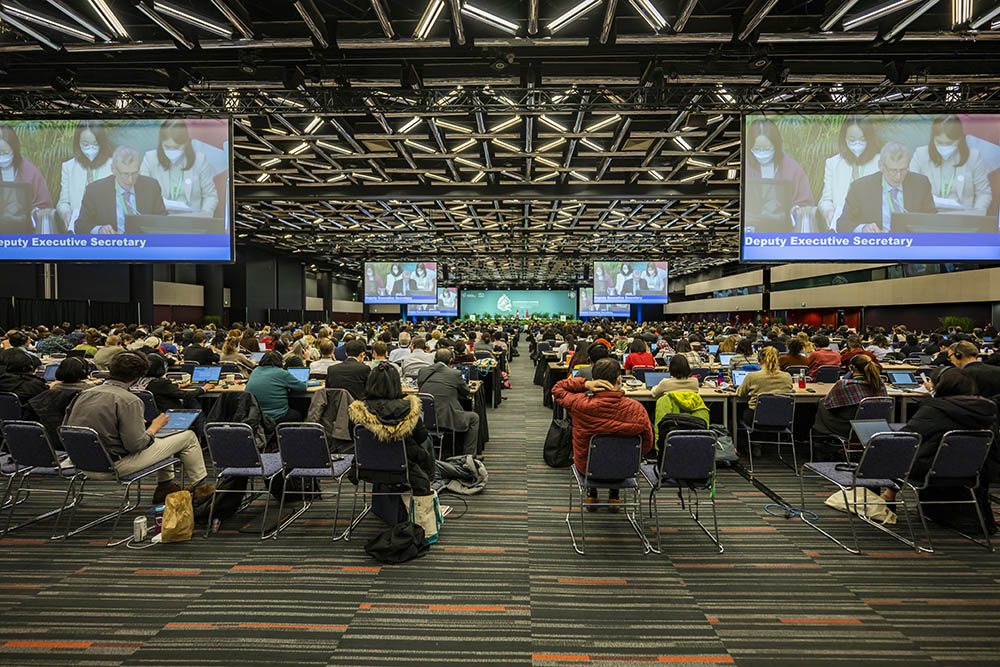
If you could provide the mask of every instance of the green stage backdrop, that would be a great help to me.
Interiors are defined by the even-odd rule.
[[[518,290],[462,290],[460,305],[463,319],[471,314],[481,317],[485,315],[507,317],[519,316],[523,317],[542,314],[552,317],[564,315],[569,319],[576,319],[576,290],[555,291],[543,290],[532,291]]]

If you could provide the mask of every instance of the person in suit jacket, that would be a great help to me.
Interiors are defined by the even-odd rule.
[[[891,231],[891,218],[893,213],[915,212],[926,213],[936,213],[928,177],[909,171],[910,151],[900,142],[889,142],[883,146],[879,159],[879,173],[860,178],[850,185],[842,213],[837,223],[837,230],[842,233],[856,232],[873,233]]]
[[[434,397],[436,420],[439,429],[464,432],[463,453],[467,455],[476,455],[478,450],[479,430],[480,419],[477,413],[464,410],[459,401],[471,399],[471,393],[459,370],[452,367],[454,356],[450,349],[444,348],[436,351],[434,365],[420,370],[417,379],[420,392],[430,394]]]
[[[365,343],[355,339],[347,342],[342,346],[347,354],[346,359],[342,362],[331,366],[327,369],[326,388],[339,388],[346,389],[355,400],[365,400],[365,386],[368,380],[371,370],[370,366],[363,362],[366,349]]]
[[[220,359],[219,355],[210,348],[205,346],[206,338],[205,332],[198,331],[193,335],[191,345],[183,349],[182,354],[184,361],[193,362],[199,365],[210,365],[217,364]]]
[[[160,187],[156,180],[139,174],[140,164],[140,154],[131,146],[120,146],[113,152],[111,169],[112,175],[93,182],[84,191],[80,212],[74,227],[77,233],[125,233],[125,216],[136,214],[165,215],[166,211]]]
[[[974,344],[968,341],[961,341],[951,345],[948,351],[948,357],[952,364],[964,370],[968,376],[974,380],[977,389],[976,393],[980,396],[991,399],[995,396],[1000,395],[1000,367],[980,362],[978,358],[979,351]]]

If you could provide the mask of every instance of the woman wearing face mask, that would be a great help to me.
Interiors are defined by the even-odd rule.
[[[836,223],[843,211],[845,201],[850,184],[859,178],[875,173],[879,169],[878,164],[880,144],[873,124],[867,116],[848,116],[841,127],[839,141],[839,152],[826,160],[823,191],[819,203],[819,208],[829,229],[836,231]]]
[[[22,156],[20,142],[17,135],[11,126],[7,124],[0,124],[0,181],[28,183],[31,185],[31,195],[30,210],[21,212],[20,207],[20,202],[3,202],[4,212],[8,214],[15,213],[17,217],[23,220],[28,220],[27,214],[38,208],[45,209],[54,207],[53,202],[46,181],[37,167]],[[17,233],[25,230],[4,229],[8,233]],[[16,207],[17,211],[10,210],[12,205]]]
[[[86,186],[95,181],[111,175],[111,158],[114,148],[109,139],[103,122],[94,120],[84,120],[79,123],[73,137],[73,149],[74,157],[62,163],[60,197],[57,206],[58,212],[68,229],[72,229],[79,212]]]
[[[932,123],[930,133],[931,140],[928,145],[917,147],[911,159],[909,170],[925,176],[930,180],[935,204],[939,212],[962,210],[978,215],[985,215],[991,201],[992,193],[987,174],[987,167],[978,150],[969,147],[961,121],[957,116],[949,114],[936,117]]]
[[[798,213],[799,207],[814,206],[815,202],[807,176],[799,164],[792,158],[783,152],[782,139],[777,126],[773,121],[765,118],[758,118],[751,123],[747,132],[747,142],[751,149],[747,161],[747,178],[787,181],[791,184],[790,215],[794,218]]]
[[[218,203],[218,196],[210,167],[204,154],[194,150],[186,124],[178,119],[161,123],[157,148],[146,153],[140,168],[140,174],[154,178],[159,182],[167,211],[173,214],[213,216]]]

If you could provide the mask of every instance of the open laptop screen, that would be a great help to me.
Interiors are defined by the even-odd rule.
[[[218,382],[221,374],[221,366],[199,366],[195,368],[191,378],[192,382]]]
[[[310,370],[306,367],[301,367],[299,368],[291,368],[287,369],[295,378],[297,380],[301,382],[308,382]]]

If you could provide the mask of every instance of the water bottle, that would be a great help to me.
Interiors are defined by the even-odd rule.
[[[214,518],[212,522],[211,529],[211,533],[215,534],[219,531],[221,524],[220,519]]]
[[[805,372],[802,370],[799,371],[798,385],[799,389],[806,389],[806,381]]]
[[[724,373],[721,367],[720,367],[717,380],[717,386],[721,386],[723,385],[725,381],[724,377]]]

